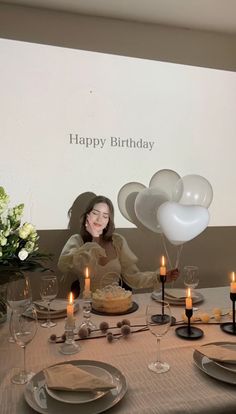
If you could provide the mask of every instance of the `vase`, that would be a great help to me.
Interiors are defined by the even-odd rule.
[[[0,284],[0,323],[4,323],[7,319],[7,284]]]

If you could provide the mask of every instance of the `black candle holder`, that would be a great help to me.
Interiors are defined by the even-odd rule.
[[[185,309],[185,313],[188,319],[188,325],[186,326],[181,326],[177,328],[176,329],[175,331],[177,336],[181,337],[181,338],[189,340],[193,340],[200,339],[204,334],[204,332],[200,329],[196,327],[192,327],[190,323],[190,320],[193,313],[193,309],[192,308],[190,309]]]
[[[165,289],[166,275],[160,275],[160,279],[162,286],[162,300],[164,303],[165,299]],[[164,307],[162,304],[162,314],[164,314]]]
[[[161,324],[160,323],[163,321],[169,320],[169,315],[166,315],[164,312],[164,302],[168,302],[166,301],[165,300],[165,289],[166,275],[160,275],[160,281],[162,285],[162,297],[161,295],[162,301],[162,314],[157,314],[152,316],[152,318],[153,322]],[[171,317],[171,326],[175,325],[176,321],[176,318],[172,316]]]
[[[230,292],[230,298],[232,302],[232,322],[226,322],[220,325],[221,329],[225,332],[232,335],[236,335],[236,331],[235,314],[235,309],[236,293],[234,293]]]

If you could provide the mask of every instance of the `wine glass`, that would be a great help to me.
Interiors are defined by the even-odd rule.
[[[26,307],[28,307],[32,302],[32,293],[29,279],[26,277],[22,277],[14,280],[10,280],[7,287],[7,302],[11,310],[20,314],[24,313]]]
[[[30,380],[34,374],[33,372],[26,372],[26,345],[31,342],[35,335],[37,330],[37,314],[35,309],[32,304],[25,308],[24,315],[16,312],[11,312],[10,325],[10,331],[13,337],[16,344],[23,348],[24,352],[24,359],[23,370],[18,374],[17,374],[10,379],[15,384],[24,384]]]
[[[49,328],[56,326],[56,323],[51,321],[50,316],[50,306],[51,302],[55,299],[58,293],[58,283],[56,275],[52,274],[49,274],[42,276],[40,286],[40,295],[42,300],[46,302],[47,306],[47,321],[41,324],[42,327]]]
[[[25,276],[20,276],[15,279],[11,279],[8,284],[7,287],[7,303],[11,311],[11,313],[16,313],[20,315],[24,313],[25,309],[32,303],[32,293],[29,279]],[[14,338],[11,335],[9,338],[9,342],[15,342]]]
[[[185,266],[183,270],[184,276],[184,284],[185,286],[193,289],[197,287],[199,283],[199,270],[198,266],[188,265],[186,266]]]
[[[168,303],[164,301],[154,301],[148,305],[146,311],[146,319],[147,325],[151,333],[156,336],[157,342],[157,360],[148,364],[148,368],[156,373],[162,373],[167,371],[171,368],[167,362],[162,362],[160,358],[160,340],[162,336],[166,334],[171,324],[171,312],[170,307]]]
[[[199,270],[198,266],[188,265],[186,266],[185,266],[183,270],[184,278],[184,285],[188,288],[194,289],[198,286],[199,282]],[[193,306],[193,311],[195,311],[199,309]]]

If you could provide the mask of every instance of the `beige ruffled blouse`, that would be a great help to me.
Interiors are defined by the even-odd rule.
[[[79,278],[82,290],[83,289],[85,268],[88,267],[90,272],[91,284],[91,290],[93,291],[104,286],[105,282],[112,280],[112,278],[118,275],[126,284],[135,289],[148,288],[156,288],[158,283],[158,273],[152,271],[140,272],[136,264],[138,259],[130,249],[124,237],[119,234],[114,233],[112,237],[112,242],[116,251],[117,257],[107,262],[104,266],[99,264],[99,259],[106,256],[105,250],[100,245],[95,242],[84,242],[79,234],[72,235],[64,247],[59,258],[58,267],[63,274],[73,279]]]

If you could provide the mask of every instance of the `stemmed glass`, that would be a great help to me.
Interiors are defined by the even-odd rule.
[[[183,270],[184,280],[184,285],[188,288],[194,289],[198,286],[199,282],[199,270],[198,266],[190,265],[186,265]],[[195,311],[199,309],[193,307],[193,311]]]
[[[56,323],[51,321],[50,314],[50,306],[51,302],[55,299],[58,293],[58,283],[56,275],[52,274],[49,274],[42,276],[41,280],[40,289],[40,294],[41,298],[47,305],[47,321],[41,324],[42,327],[49,328],[56,326]]]
[[[171,368],[167,362],[162,362],[160,358],[160,340],[162,336],[166,334],[171,324],[171,312],[170,307],[168,303],[164,301],[156,302],[158,301],[154,301],[148,305],[146,311],[146,319],[147,325],[151,333],[156,336],[157,342],[157,360],[148,364],[148,368],[156,373],[162,373],[167,371]]]
[[[10,309],[11,309],[11,313],[19,314],[19,315],[23,314],[25,310],[32,302],[32,293],[29,279],[25,276],[20,276],[15,279],[10,280],[7,287],[7,303]],[[15,342],[14,338],[11,335],[9,338],[9,342]]]
[[[21,314],[24,312],[25,308],[29,306],[32,302],[32,293],[29,279],[26,277],[22,277],[14,280],[9,281],[7,288],[7,302],[9,306],[12,311]]]
[[[35,309],[32,304],[30,306],[25,308],[25,314],[20,314],[16,312],[12,312],[10,320],[10,331],[14,339],[15,343],[19,345],[24,351],[24,361],[23,370],[18,374],[12,377],[11,380],[14,384],[24,384],[30,380],[34,374],[34,373],[26,371],[26,345],[31,342],[35,335],[37,330],[37,314]],[[28,315],[28,317],[24,316],[25,315]]]

